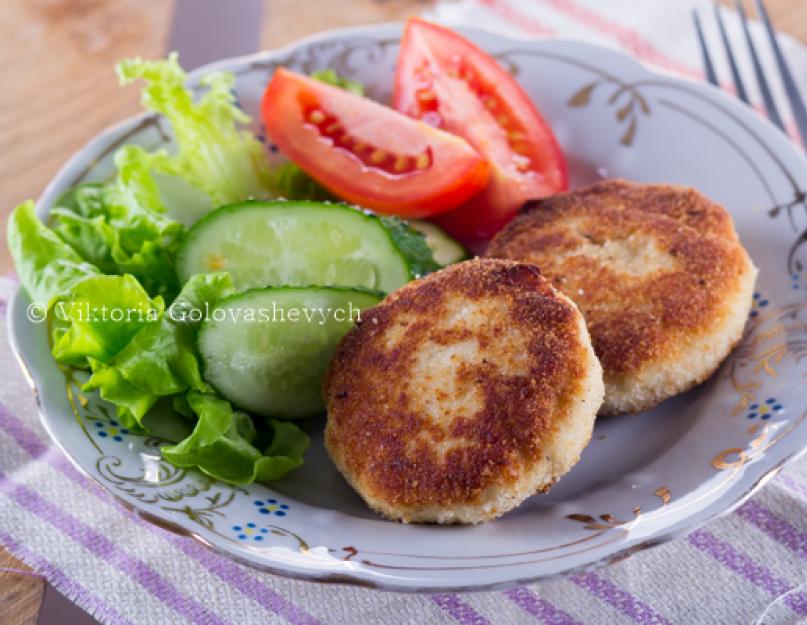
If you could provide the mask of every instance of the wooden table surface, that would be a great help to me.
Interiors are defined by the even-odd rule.
[[[0,209],[3,233],[7,215],[15,205],[38,194],[65,160],[101,129],[139,110],[137,89],[119,89],[112,71],[115,61],[127,56],[157,57],[164,54],[174,2],[163,0],[3,0],[0,9],[0,65],[3,69],[3,88],[0,92]],[[276,47],[313,32],[346,25],[403,19],[427,8],[430,0],[265,0],[262,47]],[[0,624],[35,624],[44,591],[44,582],[36,577],[0,571]],[[778,28],[807,42],[807,2],[803,0],[769,0],[765,1]],[[0,569],[28,569],[0,548]],[[0,245],[0,275],[12,271],[7,249]]]

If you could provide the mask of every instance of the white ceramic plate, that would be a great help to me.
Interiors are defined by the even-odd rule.
[[[731,210],[742,239],[761,272],[745,339],[718,373],[703,386],[641,415],[601,420],[581,461],[549,494],[535,497],[497,521],[473,527],[406,526],[380,519],[366,507],[335,471],[317,434],[304,466],[270,488],[258,484],[238,489],[161,461],[158,441],[122,431],[103,404],[82,394],[75,374],[59,370],[49,353],[45,328],[26,321],[27,297],[19,293],[11,308],[11,339],[37,391],[44,425],[76,465],[146,517],[189,534],[244,562],[289,576],[405,590],[487,588],[556,575],[613,560],[671,538],[737,506],[807,445],[807,276],[800,260],[805,258],[807,162],[785,137],[754,113],[713,88],[661,75],[616,52],[575,42],[517,40],[475,30],[466,33],[513,71],[553,126],[570,162],[573,187],[604,177],[693,185]],[[273,68],[282,65],[304,72],[330,67],[369,86],[369,95],[384,102],[389,96],[401,25],[386,25],[330,32],[277,51],[213,64],[237,74],[237,95],[244,109],[257,118],[259,100]],[[60,171],[39,201],[39,212],[44,217],[57,196],[75,183],[108,177],[114,149],[127,141],[153,148],[168,141],[167,130],[155,116],[130,119],[95,138]]]

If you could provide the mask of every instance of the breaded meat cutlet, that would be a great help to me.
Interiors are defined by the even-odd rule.
[[[601,414],[631,413],[644,410],[707,379],[718,367],[740,339],[749,313],[757,271],[738,238],[728,211],[692,189],[667,185],[646,185],[611,179],[581,190],[527,203],[520,214],[491,241],[485,256],[534,263],[561,290],[575,301],[584,315],[597,354],[603,366],[606,392]]]
[[[594,353],[582,316],[570,300],[555,290],[534,266],[499,260],[476,260],[454,265],[404,286],[373,308],[363,312],[361,323],[342,339],[325,380],[324,391],[328,411],[325,444],[338,469],[372,508],[388,517],[406,522],[476,523],[499,516],[533,494],[546,490],[575,464],[591,436],[595,416],[603,395],[602,371]]]

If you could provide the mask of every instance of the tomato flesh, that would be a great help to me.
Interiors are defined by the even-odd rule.
[[[490,237],[512,218],[526,200],[550,195],[568,189],[568,177],[565,159],[551,130],[522,88],[492,57],[456,33],[416,18],[407,22],[396,72],[394,107],[403,113],[463,137],[490,162],[491,174],[487,187],[467,203],[453,211],[443,214],[436,220],[451,233],[467,242]]]
[[[410,118],[370,100],[281,68],[274,74],[263,97],[262,116],[268,133],[279,149],[322,185],[341,198],[384,213],[408,217],[427,217],[454,209],[484,188],[489,178],[489,164],[463,139]]]
[[[349,130],[345,129],[336,116],[315,105],[308,108],[304,115],[308,123],[316,127],[321,137],[328,139],[335,148],[344,150],[355,155],[364,166],[369,169],[375,168],[394,175],[403,175],[426,169],[432,165],[433,161],[431,146],[427,146],[424,150],[417,154],[410,154],[389,152],[371,143],[365,142],[352,135]]]

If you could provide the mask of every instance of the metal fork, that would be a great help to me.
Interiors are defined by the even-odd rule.
[[[807,109],[796,84],[789,66],[783,54],[767,11],[762,0],[755,0],[757,14],[761,19],[776,61],[778,72],[788,98],[798,132],[802,140],[802,144],[807,150]],[[741,0],[735,0],[735,6],[741,20],[744,36],[753,66],[755,75],[764,104],[765,111],[769,119],[782,130],[786,132],[784,124],[774,99],[748,26],[748,19]],[[731,74],[737,97],[748,105],[749,99],[739,69],[735,54],[727,33],[719,5],[715,3],[714,10],[722,41],[729,63]],[[699,14],[695,9],[693,16],[696,31],[703,57],[703,62],[706,79],[715,86],[720,86],[703,30]]]

